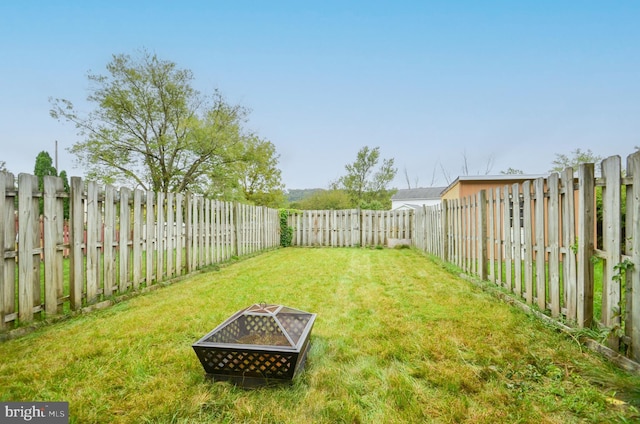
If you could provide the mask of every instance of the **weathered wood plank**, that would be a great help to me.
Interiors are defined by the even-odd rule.
[[[562,185],[564,193],[563,198],[562,221],[562,243],[565,252],[563,263],[563,284],[566,301],[567,320],[574,323],[577,319],[577,281],[576,258],[577,249],[575,233],[575,218],[576,214],[575,207],[574,178],[574,173],[573,168],[569,167],[562,172]]]
[[[130,236],[131,214],[130,204],[131,190],[124,187],[120,189],[120,206],[119,249],[119,291],[123,294],[130,286],[129,282],[130,270]]]
[[[176,196],[175,210],[176,218],[176,262],[175,260],[176,268],[176,275],[182,275],[184,270],[183,255],[184,245],[185,247],[184,238],[185,226],[183,220],[183,212],[184,198],[183,194],[179,193]]]
[[[117,227],[116,218],[115,195],[115,188],[110,185],[105,185],[104,217],[103,253],[104,271],[103,293],[105,297],[111,296],[116,282],[116,257],[114,249],[115,237],[115,232]]]
[[[505,257],[504,252],[504,210],[505,204],[502,197],[502,190],[499,188],[495,188],[495,200],[496,204],[495,208],[496,230],[496,241],[495,245],[496,251],[497,268],[496,273],[496,284],[503,287],[506,283],[503,278],[504,260]]]
[[[536,252],[535,256],[536,268],[536,299],[538,308],[543,311],[546,309],[547,302],[546,289],[546,257],[545,234],[546,230],[545,219],[545,178],[539,178],[534,181],[534,191],[535,203],[534,207],[535,217],[535,248]]]
[[[630,300],[626,303],[628,309],[627,313],[629,318],[626,323],[627,333],[631,341],[631,359],[640,363],[640,152],[637,152],[627,158],[627,175],[632,178],[632,186],[627,192],[627,199],[631,198],[627,213],[628,217],[630,214],[631,225],[627,224],[627,229],[632,231],[632,236],[630,237],[632,262],[634,265],[628,272],[630,277],[627,281],[627,295]]]
[[[522,229],[520,215],[520,185],[515,183],[512,187],[512,221],[511,230],[513,235],[514,285],[514,292],[518,297],[522,296],[522,283],[523,279],[522,270]]]
[[[613,328],[619,326],[621,322],[620,315],[621,287],[620,280],[616,278],[618,274],[615,267],[621,262],[621,245],[620,241],[621,227],[620,213],[621,209],[621,160],[619,156],[612,156],[601,162],[602,177],[605,182],[602,192],[603,204],[608,206],[603,209],[603,249],[606,253],[605,262],[603,268],[602,309],[602,322],[605,327]],[[618,337],[611,336],[608,340],[608,346],[615,350],[618,346]]]
[[[96,302],[98,298],[99,278],[99,233],[101,226],[98,221],[99,217],[98,211],[99,207],[98,196],[98,184],[94,181],[89,181],[87,185],[87,208],[86,264],[87,292],[87,303],[90,304]]]
[[[495,210],[494,191],[490,189],[487,193],[487,217],[488,239],[488,259],[489,261],[488,274],[489,281],[496,282],[496,259],[495,248],[496,242],[495,219]]]
[[[15,212],[15,196],[8,194],[14,191],[15,179],[14,175],[10,173],[0,171],[0,261],[0,329],[6,328],[6,316],[15,312],[15,281],[16,263],[14,257],[7,257],[10,252],[15,254],[16,244],[15,223],[16,219]]]
[[[197,210],[198,216],[198,229],[197,244],[198,254],[196,259],[197,261],[197,267],[200,268],[204,266],[205,254],[205,245],[204,240],[206,228],[205,229],[204,197],[199,196],[197,204],[198,206]]]
[[[64,243],[63,228],[64,220],[62,199],[58,195],[64,191],[63,181],[60,178],[51,176],[44,176],[44,209],[43,224],[45,284],[45,312],[49,315],[57,314],[62,312],[62,304],[58,302],[63,296],[63,250],[60,246]]]
[[[487,207],[486,190],[481,190],[477,199],[479,231],[478,232],[478,270],[477,274],[481,280],[487,280],[487,234],[486,236],[487,228],[487,218],[486,213]]]
[[[560,292],[559,255],[559,242],[560,238],[559,229],[559,175],[553,172],[548,179],[549,198],[548,207],[548,230],[549,258],[549,295],[551,314],[554,318],[559,317],[561,311]]]
[[[531,186],[531,181],[525,181],[522,185],[523,211],[523,251],[524,255],[523,259],[524,265],[524,293],[525,301],[528,305],[533,303],[533,239],[534,224],[532,220],[532,209]]]
[[[513,255],[512,230],[511,224],[513,217],[513,199],[512,199],[509,186],[504,186],[503,191],[503,225],[504,249],[505,275],[505,286],[509,291],[513,291],[513,282],[512,273],[513,265],[512,261]]]
[[[143,230],[144,223],[142,203],[143,193],[141,190],[137,189],[133,191],[133,219],[132,224],[133,228],[132,243],[132,252],[133,256],[132,261],[133,275],[132,277],[133,289],[138,290],[143,278],[142,266],[143,244],[144,243],[142,230]]]
[[[165,250],[166,246],[165,235],[165,210],[164,206],[165,200],[165,193],[159,191],[156,195],[156,249],[156,268],[155,272],[156,278],[156,282],[162,281],[164,276]]]
[[[34,176],[22,173],[18,176],[19,222],[18,234],[19,238],[18,248],[19,252],[18,301],[19,318],[21,322],[29,322],[33,320],[35,306],[40,306],[40,272],[39,231],[38,200],[36,196],[38,188],[38,179]]]
[[[146,222],[144,234],[146,259],[146,271],[145,276],[146,286],[149,287],[153,284],[154,278],[154,269],[155,237],[154,217],[155,211],[154,207],[155,205],[155,193],[147,189],[146,194],[145,210],[146,216]]]
[[[578,283],[576,293],[577,300],[576,311],[576,323],[579,328],[590,328],[593,322],[594,281],[593,264],[591,260],[593,256],[594,246],[595,211],[595,189],[594,164],[581,164],[578,171],[579,183],[579,203],[578,208],[579,212],[578,221],[579,225],[578,230],[577,275]]]
[[[72,310],[78,310],[82,307],[82,303],[84,280],[84,269],[83,265],[84,257],[83,251],[84,245],[84,213],[83,190],[83,183],[81,178],[77,177],[71,177],[70,182],[70,287],[70,301]]]
[[[167,278],[171,278],[175,275],[174,268],[174,258],[176,249],[175,236],[176,227],[174,214],[175,202],[175,197],[174,193],[168,193],[166,199],[166,237],[165,241],[166,247],[166,274]]]

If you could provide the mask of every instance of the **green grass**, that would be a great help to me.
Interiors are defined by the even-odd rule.
[[[123,302],[111,308],[48,326],[24,337],[0,344],[0,401],[69,401],[72,422],[175,423],[312,423],[517,422],[524,423],[631,422],[640,418],[640,377],[626,374],[540,321],[499,301],[412,249],[285,249],[272,251]],[[256,302],[279,303],[318,314],[312,337],[312,346],[305,371],[289,386],[245,391],[225,382],[209,382],[190,345],[237,310]]]

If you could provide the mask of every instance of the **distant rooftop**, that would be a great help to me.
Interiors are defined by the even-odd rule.
[[[440,199],[440,193],[447,187],[423,187],[425,188],[403,189],[398,189],[394,195],[392,196],[391,200],[396,201],[404,200],[421,199]]]
[[[514,181],[514,182],[521,181],[534,180],[543,177],[547,177],[549,174],[501,174],[497,175],[473,175],[461,176],[457,177],[454,181],[442,190],[442,194],[447,193],[453,187],[458,183],[464,181],[486,181],[484,182],[501,181],[505,182]]]

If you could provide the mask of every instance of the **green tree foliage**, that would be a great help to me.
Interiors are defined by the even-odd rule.
[[[74,123],[84,139],[74,144],[70,150],[89,171],[88,177],[108,183],[121,182],[161,192],[190,190],[203,193],[209,183],[208,175],[212,169],[237,161],[242,150],[238,147],[242,141],[242,125],[248,113],[243,107],[228,104],[218,92],[205,98],[191,86],[194,79],[192,71],[178,68],[174,62],[163,60],[143,50],[137,58],[126,55],[114,55],[107,66],[108,75],[89,74],[88,78],[91,84],[88,100],[95,108],[87,115],[81,116],[67,99],[51,99],[51,116]]]
[[[332,188],[345,190],[349,196],[351,201],[352,207],[360,207],[364,209],[388,209],[391,205],[391,197],[395,190],[388,189],[388,186],[395,177],[398,169],[394,167],[394,159],[383,159],[382,164],[378,167],[380,159],[379,147],[371,148],[365,146],[358,151],[356,161],[345,166],[347,174],[341,177],[334,183]]]
[[[602,160],[602,156],[595,155],[589,148],[585,151],[579,148],[577,148],[570,153],[570,155],[555,153],[556,158],[552,162],[553,167],[551,168],[550,172],[562,172],[566,167],[571,167],[576,171],[581,163],[596,163]]]
[[[210,171],[209,177],[212,182],[207,193],[209,197],[250,203],[256,205],[277,208],[286,205],[286,198],[281,180],[281,172],[277,165],[279,156],[273,144],[254,135],[242,137],[242,142],[237,146],[235,155],[238,160],[220,165]]]
[[[286,202],[284,191],[284,186],[281,181],[281,172],[278,166],[278,162],[279,156],[276,151],[275,146],[270,142],[254,136],[247,138],[244,144],[243,160],[238,163],[239,172],[238,173],[240,184],[244,192],[245,198],[249,201],[257,205],[262,205],[272,207],[278,207],[283,206]]]
[[[337,189],[331,189],[329,190],[315,190],[308,196],[298,201],[292,203],[291,206],[297,209],[308,210],[337,210],[353,208],[351,200],[346,191]]]
[[[34,170],[34,175],[38,177],[38,190],[43,192],[44,188],[44,176],[57,176],[57,171],[53,165],[53,161],[49,153],[45,151],[41,151],[37,156],[35,161]],[[39,201],[39,213],[42,215],[44,211],[44,198],[40,196]]]
[[[0,172],[6,172],[7,170],[6,166],[6,162],[4,161],[0,161]]]

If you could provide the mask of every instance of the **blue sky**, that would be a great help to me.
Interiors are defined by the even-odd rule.
[[[510,167],[533,173],[548,172],[556,153],[568,153],[576,148],[589,149],[600,156],[629,155],[640,142],[640,4],[636,1],[310,1],[0,1],[0,157],[12,173],[32,172],[36,154],[45,149],[54,157],[55,140],[59,141],[59,167],[72,175],[84,175],[65,149],[78,140],[73,126],[50,119],[48,97],[69,98],[80,110],[89,111],[87,72],[104,73],[112,54],[134,54],[142,47],[195,72],[195,87],[205,94],[218,88],[229,101],[252,109],[247,127],[273,142],[280,156],[280,167],[286,188],[326,187],[340,176],[362,146],[379,147],[383,158],[394,158],[399,171],[393,186],[406,189],[405,170],[412,186],[444,185],[461,173],[465,156],[470,174],[498,173]]]

